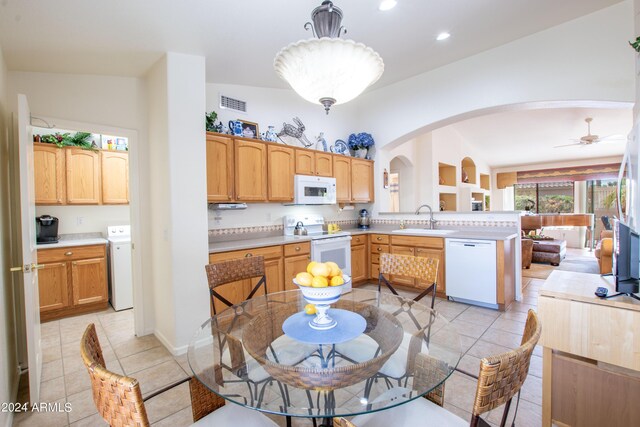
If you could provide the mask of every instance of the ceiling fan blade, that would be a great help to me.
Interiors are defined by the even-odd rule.
[[[613,134],[611,135],[605,136],[599,139],[599,142],[613,142],[624,141],[627,139],[626,136],[619,134]]]

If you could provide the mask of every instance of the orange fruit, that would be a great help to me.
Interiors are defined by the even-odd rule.
[[[329,276],[331,272],[331,268],[325,264],[323,263],[316,263],[311,269],[311,274],[314,276],[330,277]]]
[[[306,314],[311,315],[316,314],[316,308],[314,304],[306,304],[304,308],[304,310]]]
[[[332,277],[329,284],[331,285],[329,286],[339,286],[344,284],[345,283],[343,278],[340,276],[336,276]]]
[[[310,274],[306,272],[301,272],[296,275],[296,280],[300,286],[311,286],[312,281],[314,277]]]
[[[311,274],[312,272],[312,268],[317,264],[319,264],[315,261],[311,261],[307,266],[306,271]]]
[[[312,287],[320,288],[324,287],[328,287],[329,284],[327,278],[322,276],[315,276],[312,281],[311,284]]]

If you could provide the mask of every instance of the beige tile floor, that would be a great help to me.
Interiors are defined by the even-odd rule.
[[[42,401],[71,403],[73,410],[68,413],[40,413],[18,414],[13,424],[17,426],[95,426],[106,425],[96,412],[92,399],[89,378],[79,355],[79,341],[87,324],[95,322],[108,369],[137,378],[145,395],[187,376],[190,370],[185,356],[173,357],[154,336],[135,337],[133,326],[133,314],[131,310],[119,312],[107,311],[42,324],[43,350]],[[544,280],[525,278],[524,303],[514,303],[505,313],[440,299],[436,300],[436,309],[457,326],[465,353],[459,367],[467,372],[478,373],[480,357],[499,353],[518,346],[523,329],[527,310],[537,306],[537,292]],[[153,426],[186,426],[192,423],[188,385],[184,384],[145,403]],[[537,347],[531,363],[529,375],[524,385],[517,417],[517,426],[541,426],[542,367],[541,349]],[[456,372],[447,381],[445,407],[465,419],[469,419],[476,386],[474,379]],[[502,408],[497,408],[485,418],[492,424],[500,422]],[[312,426],[309,419],[294,419],[294,426]],[[272,417],[282,426],[286,421],[280,417]],[[403,292],[409,297],[413,294],[407,290]],[[376,288],[373,284],[364,288]]]

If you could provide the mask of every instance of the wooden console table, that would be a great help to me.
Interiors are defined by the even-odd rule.
[[[541,214],[537,215],[525,215],[521,216],[521,229],[526,232],[540,229],[544,227],[555,226],[582,226],[587,227],[587,240],[589,241],[591,250],[593,249],[594,239],[593,233],[594,223],[594,214]]]
[[[595,289],[600,286],[609,288],[609,294],[614,293],[613,278],[592,274],[561,271],[553,271],[539,292],[538,310],[542,325],[542,335],[540,343],[543,347],[543,426],[548,427],[553,423],[559,426],[623,426],[638,425],[640,418],[640,326],[640,302],[626,296],[603,300],[594,295]]]

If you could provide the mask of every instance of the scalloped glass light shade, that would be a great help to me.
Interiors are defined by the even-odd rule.
[[[291,44],[280,51],[274,59],[274,67],[279,76],[289,84],[303,98],[313,103],[320,104],[320,98],[332,98],[336,100],[334,105],[348,102],[358,96],[369,86],[377,81],[384,71],[384,62],[378,53],[363,44],[350,40],[323,37],[325,38],[302,40]]]

